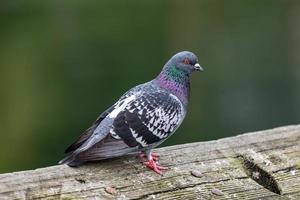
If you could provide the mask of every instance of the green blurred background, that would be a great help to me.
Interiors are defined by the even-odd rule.
[[[1,129],[0,152],[0,173],[41,167],[56,164],[63,156],[64,149],[124,92],[135,85],[152,79],[157,75],[166,61],[175,53],[182,50],[189,50],[195,52],[206,71],[192,75],[192,90],[188,116],[179,130],[164,145],[210,140],[234,135],[246,132],[299,123],[300,115],[300,1],[287,0],[247,0],[157,1],[144,0],[116,1],[10,1],[0,2],[0,125]]]

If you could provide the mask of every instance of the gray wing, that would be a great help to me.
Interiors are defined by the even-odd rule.
[[[121,111],[115,119],[113,123],[113,127],[111,131],[122,140],[130,147],[138,147],[139,149],[148,148],[152,148],[158,145],[175,132],[183,120],[185,116],[185,109],[179,99],[175,96],[171,94],[164,92],[158,91],[158,92],[149,93],[151,94],[146,93],[142,95],[138,98],[128,104],[125,109]]]
[[[91,126],[81,134],[77,140],[68,147],[65,151],[65,153],[69,153],[74,151],[78,148],[92,135],[95,130],[99,125],[104,118],[114,109],[114,106],[112,106],[109,108],[101,114]]]
[[[87,161],[98,160],[125,155],[131,153],[136,153],[141,150],[152,148],[158,145],[171,135],[172,135],[181,123],[185,115],[185,111],[180,101],[173,95],[167,93],[157,92],[149,93],[144,93],[138,96],[134,95],[130,96],[119,103],[118,107],[107,116],[107,119],[113,119],[112,125],[107,136],[101,141],[92,137],[93,146],[83,151],[76,156],[76,161]],[[91,145],[82,145],[86,147]]]
[[[101,130],[101,126],[99,126],[102,121],[114,110],[120,106],[122,106],[122,103],[124,103],[124,100],[132,95],[136,92],[140,90],[140,88],[144,85],[139,85],[131,89],[121,96],[121,98],[112,106],[103,112],[90,127],[81,134],[77,140],[68,147],[65,151],[65,153],[70,153],[74,151],[80,147],[81,146],[94,134],[95,134]]]
[[[68,158],[64,159],[61,163],[79,162],[83,161],[98,160],[119,156],[130,153],[134,153],[145,148],[153,148],[159,144],[172,134],[181,123],[185,115],[185,110],[178,98],[167,93],[157,91],[149,94],[145,92],[134,94],[130,94],[115,104],[110,112],[96,128],[91,136],[76,150]]]
[[[97,143],[102,143],[104,142],[100,142],[105,139],[109,134],[110,128],[112,126],[113,120],[111,116],[107,117],[108,115],[113,114],[115,115],[116,111],[120,110],[120,108],[124,107],[125,103],[129,100],[127,100],[131,96],[137,91],[139,90],[142,85],[135,87],[130,90],[123,95],[121,97],[115,104],[102,113],[92,125],[92,126],[85,131],[76,141],[67,148],[65,152],[69,154],[69,155],[58,163],[62,164],[66,163],[67,164],[72,162],[77,159],[75,157],[82,152],[87,150],[93,146]],[[111,140],[104,140],[112,143],[114,142]]]

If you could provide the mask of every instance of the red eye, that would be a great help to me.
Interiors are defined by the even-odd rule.
[[[184,62],[186,64],[190,64],[190,63],[187,57],[186,59],[185,57]]]

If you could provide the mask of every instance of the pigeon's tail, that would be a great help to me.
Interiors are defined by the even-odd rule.
[[[66,164],[71,167],[76,167],[84,163],[84,161],[79,161],[75,159],[74,154],[73,156],[72,154],[68,156],[63,159],[64,160],[59,161],[58,165],[59,164]]]
[[[61,164],[66,164],[72,167],[74,167],[83,164],[84,162],[91,161],[95,161],[102,160],[110,158],[122,156],[131,153],[136,153],[139,151],[137,147],[130,147],[123,142],[122,140],[118,140],[113,138],[109,135],[100,143],[98,143],[92,147],[88,149],[80,148],[71,153],[58,163]]]

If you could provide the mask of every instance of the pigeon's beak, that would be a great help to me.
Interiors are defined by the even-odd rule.
[[[194,65],[194,69],[195,71],[199,71],[203,72],[205,70],[199,65],[201,64],[197,63]]]

